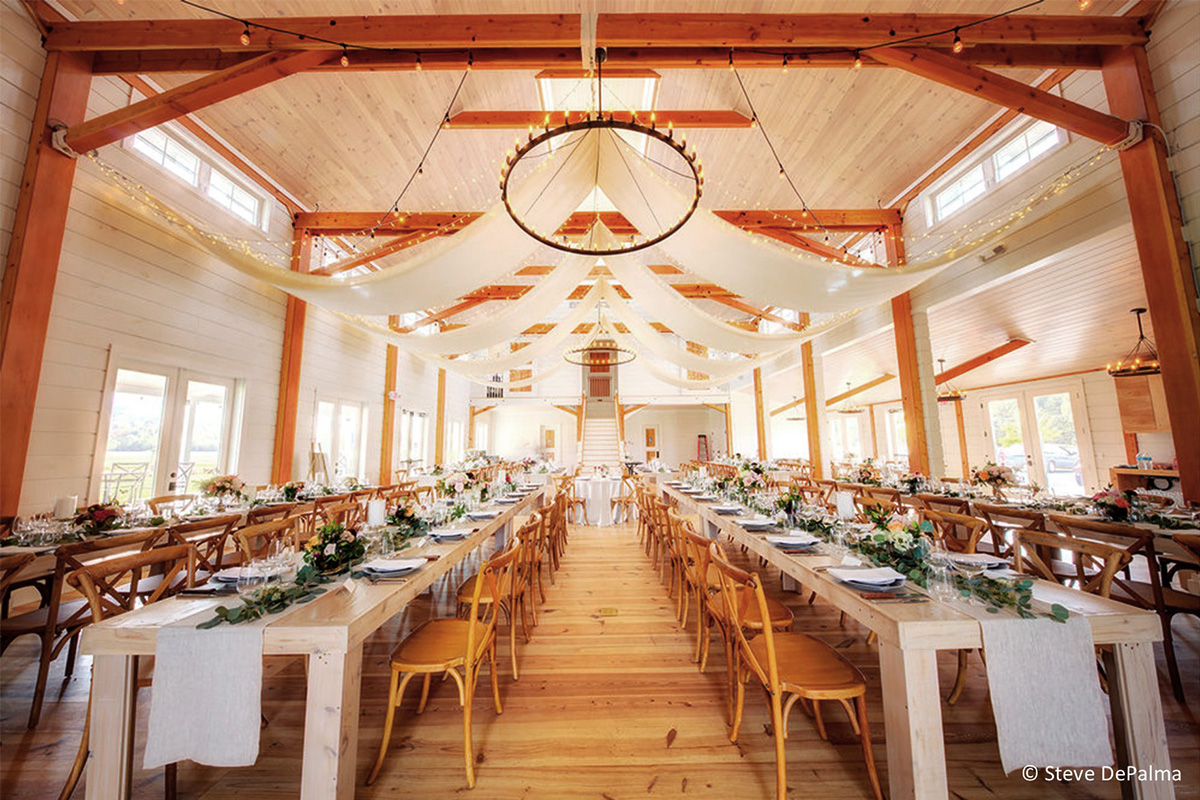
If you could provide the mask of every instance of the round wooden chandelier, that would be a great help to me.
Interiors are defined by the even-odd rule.
[[[702,193],[703,175],[694,150],[689,154],[685,141],[675,139],[673,128],[669,126],[665,133],[656,126],[653,115],[649,126],[638,121],[636,112],[631,112],[629,121],[616,118],[611,112],[605,115],[602,106],[602,70],[597,70],[598,112],[584,114],[582,119],[570,123],[568,114],[563,124],[556,127],[550,127],[548,113],[546,125],[540,135],[530,131],[528,140],[508,156],[501,172],[501,198],[508,213],[517,226],[534,239],[552,248],[569,253],[592,256],[602,256],[633,252],[653,246],[674,234],[689,220],[697,208]],[[566,235],[547,234],[533,229],[512,206],[509,189],[514,168],[533,151],[543,144],[550,149],[552,140],[561,139],[579,132],[582,136],[599,135],[605,132],[624,131],[640,135],[663,144],[681,159],[687,170],[674,173],[689,177],[693,187],[691,202],[686,210],[674,223],[652,236],[636,241],[621,242],[619,246],[608,245],[588,246],[586,236],[583,243],[575,243]],[[605,50],[597,49],[597,64],[602,65],[605,58]]]

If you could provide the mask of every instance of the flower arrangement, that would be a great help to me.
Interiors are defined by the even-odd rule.
[[[599,464],[594,468],[593,473],[595,477],[605,478],[609,477],[610,470],[607,464]]]
[[[303,482],[293,482],[285,483],[281,488],[281,494],[284,500],[288,502],[295,502],[299,493],[303,486]]]
[[[775,499],[775,508],[791,519],[803,509],[804,505],[804,497],[796,488],[790,488],[786,493],[782,493]]]
[[[387,522],[389,526],[393,526],[395,530],[385,532],[384,535],[389,537],[395,549],[402,549],[407,546],[408,540],[424,535],[430,528],[429,520],[421,516],[414,510],[406,506],[400,506],[392,513],[388,515]]]
[[[121,527],[124,510],[120,505],[113,503],[93,504],[87,507],[75,517],[74,524],[80,527],[82,533],[89,535],[95,535]]]
[[[214,475],[201,484],[201,489],[206,496],[219,497],[224,497],[232,495],[240,495],[246,483],[235,475]]]
[[[927,485],[927,481],[924,475],[919,473],[907,473],[899,479],[898,483],[905,491],[908,495],[914,495],[925,490]]]
[[[539,464],[539,459],[532,456],[526,456],[520,460],[519,464],[523,471],[529,472]]]
[[[766,477],[763,471],[748,467],[740,470],[737,475],[736,481],[744,491],[751,492],[765,489],[767,485]]]
[[[304,544],[303,557],[307,565],[319,573],[336,573],[348,568],[351,563],[363,557],[365,553],[365,546],[356,532],[339,523],[332,523],[321,526],[315,535]]]
[[[349,492],[358,491],[367,487],[355,476],[347,476],[342,479],[342,486],[344,490]]]
[[[1128,495],[1115,489],[1110,485],[1103,490],[1093,495],[1090,500],[1104,516],[1111,521],[1122,522],[1127,520],[1133,506]]]
[[[475,484],[475,482],[468,473],[456,471],[439,477],[436,483],[436,488],[439,494],[444,495],[460,494],[473,488]]]
[[[646,465],[646,470],[650,472],[660,473],[670,472],[670,469],[667,464],[660,459],[656,458],[649,461]]]
[[[983,468],[977,468],[972,471],[972,480],[975,484],[988,485],[997,488],[1012,485],[1015,479],[1011,468],[988,461]]]

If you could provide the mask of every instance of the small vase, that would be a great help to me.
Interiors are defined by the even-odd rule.
[[[996,503],[1003,502],[1004,498],[1002,491],[1002,487],[998,485],[993,485],[992,487],[993,499]]]
[[[1108,506],[1104,509],[1105,515],[1111,522],[1126,522],[1128,519],[1129,511],[1127,508],[1123,508],[1116,506]]]

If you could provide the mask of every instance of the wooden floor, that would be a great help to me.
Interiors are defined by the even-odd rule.
[[[723,665],[718,644],[708,671],[701,675],[691,660],[695,629],[680,633],[674,620],[674,605],[635,542],[632,528],[574,528],[564,564],[548,594],[533,641],[519,647],[521,681],[512,682],[505,643],[500,656],[504,714],[496,716],[485,691],[474,706],[478,785],[470,796],[495,800],[510,798],[592,798],[612,800],[635,797],[773,798],[774,752],[762,695],[748,692],[746,719],[738,746],[727,742],[722,690]],[[25,721],[35,669],[33,639],[15,643],[0,661],[0,796],[8,800],[55,797],[76,750],[86,702],[88,663],[85,658],[59,698],[63,658],[55,664],[47,706],[37,731],[26,731]],[[262,707],[270,723],[263,731],[261,754],[256,767],[236,770],[180,765],[181,798],[293,798],[298,795],[305,675],[296,658],[269,663]],[[467,792],[461,760],[461,716],[452,682],[436,688],[424,716],[414,716],[415,691],[400,712],[384,771],[374,787],[358,786],[358,798],[438,798]],[[957,707],[943,706],[952,794],[955,798],[1118,798],[1117,784],[1026,783],[1017,775],[1007,779],[1000,769],[983,668],[974,661],[970,684]],[[857,743],[848,725],[829,712],[831,743],[822,742],[804,714],[794,714],[787,751],[790,798],[870,798]],[[399,634],[434,613],[451,613],[450,580],[436,598],[426,597],[368,642],[364,662],[358,780],[364,780],[380,742],[388,679],[387,656]],[[886,754],[877,657],[862,628],[849,621],[842,627],[833,609],[789,593],[799,629],[823,638],[856,663],[868,677],[875,751],[886,787]],[[1200,729],[1194,712],[1176,703],[1167,692],[1163,695],[1173,766],[1183,770],[1177,797],[1200,798]],[[1199,706],[1200,625],[1183,619],[1176,621],[1180,662]],[[142,772],[140,742],[135,760],[135,798],[162,797],[162,771]],[[941,679],[946,687],[953,677],[953,655],[943,654]],[[142,690],[138,731],[144,731],[149,694]]]

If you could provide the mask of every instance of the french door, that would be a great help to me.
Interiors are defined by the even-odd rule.
[[[1020,484],[1034,483],[1057,495],[1079,495],[1094,483],[1092,450],[1082,386],[1076,385],[995,393],[981,397],[986,436],[993,462],[1012,467]]]
[[[236,470],[240,399],[239,381],[141,362],[122,362],[109,378],[111,387],[107,393],[107,429],[90,496],[132,503],[158,494],[195,492],[208,477]]]

